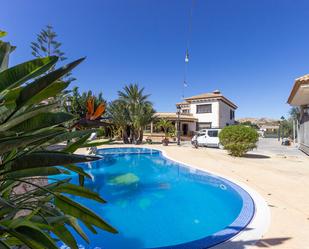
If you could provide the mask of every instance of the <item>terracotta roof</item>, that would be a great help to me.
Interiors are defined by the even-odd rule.
[[[237,109],[237,107],[233,102],[229,100],[225,97],[222,95],[220,91],[217,90],[211,93],[205,93],[193,96],[184,99],[188,102],[191,102],[192,100],[207,99],[218,99],[224,102],[228,105],[232,107],[233,108]]]
[[[176,113],[170,112],[158,112],[154,115],[159,118],[171,120],[173,121],[178,119],[178,115]],[[179,116],[181,121],[192,121],[190,122],[198,121],[198,119],[193,117],[193,115],[191,114],[180,114],[180,116]]]
[[[190,104],[189,102],[185,101],[181,102],[175,104],[177,105],[181,105]]]
[[[291,92],[289,97],[287,103],[292,104],[293,99],[295,96],[301,85],[305,85],[309,84],[309,74],[307,74],[303,76],[296,79]]]

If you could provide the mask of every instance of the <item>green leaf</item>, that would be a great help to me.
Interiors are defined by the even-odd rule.
[[[7,69],[8,65],[9,57],[10,53],[16,48],[13,46],[8,42],[4,42],[0,40],[0,72],[1,72]]]
[[[33,109],[29,111],[16,116],[12,116],[8,121],[1,125],[0,126],[0,131],[5,131],[10,129],[38,115],[39,114],[46,114],[51,110],[57,106],[56,104],[50,104],[48,105],[44,105],[36,107]]]
[[[30,177],[41,176],[47,176],[63,174],[70,174],[69,171],[64,170],[59,168],[54,167],[50,168],[45,168],[39,167],[41,168],[35,168],[19,170],[10,171],[2,173],[1,175],[4,175],[4,177],[17,179],[20,178]]]
[[[90,130],[84,130],[82,131],[77,131],[67,132],[56,136],[52,139],[47,142],[46,145],[55,144],[66,141],[76,138],[78,138],[88,134],[91,134],[92,131]]]
[[[59,238],[68,246],[72,249],[78,249],[77,243],[74,237],[70,232],[64,225],[65,224],[56,224],[53,228],[52,230],[55,235]]]
[[[87,236],[79,225],[77,219],[71,216],[70,216],[68,224],[72,226],[75,231],[88,243],[89,243],[89,240]]]
[[[79,139],[75,142],[70,144],[63,150],[63,152],[72,153],[74,152],[84,144],[90,136],[90,134],[88,134]]]
[[[98,194],[84,187],[83,187],[68,183],[64,184],[63,184],[55,188],[54,191],[67,193],[72,195],[84,197],[90,199],[95,200],[101,203],[105,203],[105,200],[101,198]]]
[[[11,131],[20,132],[26,132],[33,131],[62,124],[69,121],[74,120],[75,116],[71,114],[62,112],[58,112],[56,113],[39,113],[39,114],[20,123],[16,125],[14,125],[14,123],[7,128],[8,125],[3,126],[0,126],[0,131],[11,130]]]
[[[50,236],[43,232],[39,229],[32,226],[28,226],[24,225],[18,227],[13,230],[9,230],[8,232],[16,237],[20,240],[24,242],[27,246],[33,249],[40,249],[44,248],[49,249],[58,249],[58,248],[53,240]]]
[[[80,186],[84,186],[85,179],[86,178],[82,175],[77,176],[79,177],[79,184]]]
[[[11,249],[11,247],[6,243],[5,242],[5,241],[0,240],[0,249]]]
[[[26,97],[28,100],[24,103],[19,103],[18,109],[19,107],[26,105],[30,105],[39,103],[44,100],[49,98],[50,97],[54,97],[56,96],[66,88],[68,87],[69,83],[67,82],[55,82],[43,89],[35,95]]]
[[[61,166],[63,167],[78,174],[88,178],[91,179],[91,176],[84,171],[82,167],[76,166],[77,165],[67,164],[69,165],[65,165]]]
[[[36,223],[30,221],[25,218],[15,218],[17,219],[9,220],[1,220],[0,223],[2,230],[10,234],[15,237],[21,241],[26,245],[31,248],[36,249],[46,248],[47,249],[58,249],[53,239],[46,233],[42,231],[37,227]]]
[[[84,223],[86,226],[92,233],[97,234],[97,232],[95,228],[90,224],[88,222],[84,222]]]
[[[72,200],[67,197],[60,194],[56,194],[55,201],[55,205],[65,213],[72,216],[77,218],[83,221],[83,222],[92,224],[100,228],[112,233],[117,233],[117,232],[114,228],[109,225],[97,215],[87,208]]]
[[[32,98],[38,94],[39,94],[53,83],[58,80],[69,72],[84,60],[84,58],[81,58],[56,70],[51,72],[44,76],[36,80],[32,83],[24,87],[17,101],[17,106],[21,106],[27,103],[28,101],[31,102],[31,98]]]
[[[0,154],[3,154],[17,148],[24,148],[24,147],[32,144],[35,143],[36,145],[46,141],[53,137],[57,134],[61,134],[63,132],[58,132],[54,131],[52,132],[46,132],[39,134],[30,135],[26,135],[15,137],[17,136],[1,139],[0,140]]]
[[[14,111],[17,105],[16,104],[16,100],[18,97],[20,93],[21,89],[20,87],[10,90],[6,90],[0,94],[0,103],[1,101],[0,108],[0,114],[1,112],[0,119],[0,123],[4,122]]]
[[[93,161],[99,159],[96,157],[88,156],[73,154],[68,154],[60,152],[54,152],[44,151],[42,152],[36,152],[16,158],[15,160],[11,162],[11,166],[10,164],[12,170],[23,169],[42,167],[59,166],[68,164],[72,164],[76,163],[81,162]]]
[[[5,70],[0,73],[0,93],[4,90],[9,88],[13,88],[19,86],[27,81],[40,75],[45,72],[53,66],[57,62],[58,58],[54,56],[50,57],[48,57],[35,59],[15,66]]]

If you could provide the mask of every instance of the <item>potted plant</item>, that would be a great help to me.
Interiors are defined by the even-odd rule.
[[[162,119],[157,123],[157,127],[161,129],[163,129],[164,133],[164,139],[162,140],[162,144],[163,146],[167,146],[169,142],[169,137],[173,129],[175,129],[174,125],[168,120],[164,119]]]

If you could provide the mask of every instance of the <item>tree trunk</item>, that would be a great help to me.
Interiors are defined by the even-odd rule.
[[[126,128],[122,130],[122,136],[124,145],[125,144],[129,144],[129,141],[127,132]]]
[[[139,134],[138,143],[141,144],[143,140],[143,128],[141,128]]]
[[[131,127],[128,128],[129,134],[129,143],[132,144],[133,143],[134,131]]]

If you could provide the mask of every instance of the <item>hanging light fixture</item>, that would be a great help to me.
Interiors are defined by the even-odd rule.
[[[189,61],[189,57],[188,48],[186,51],[185,58],[185,62],[188,63]]]

